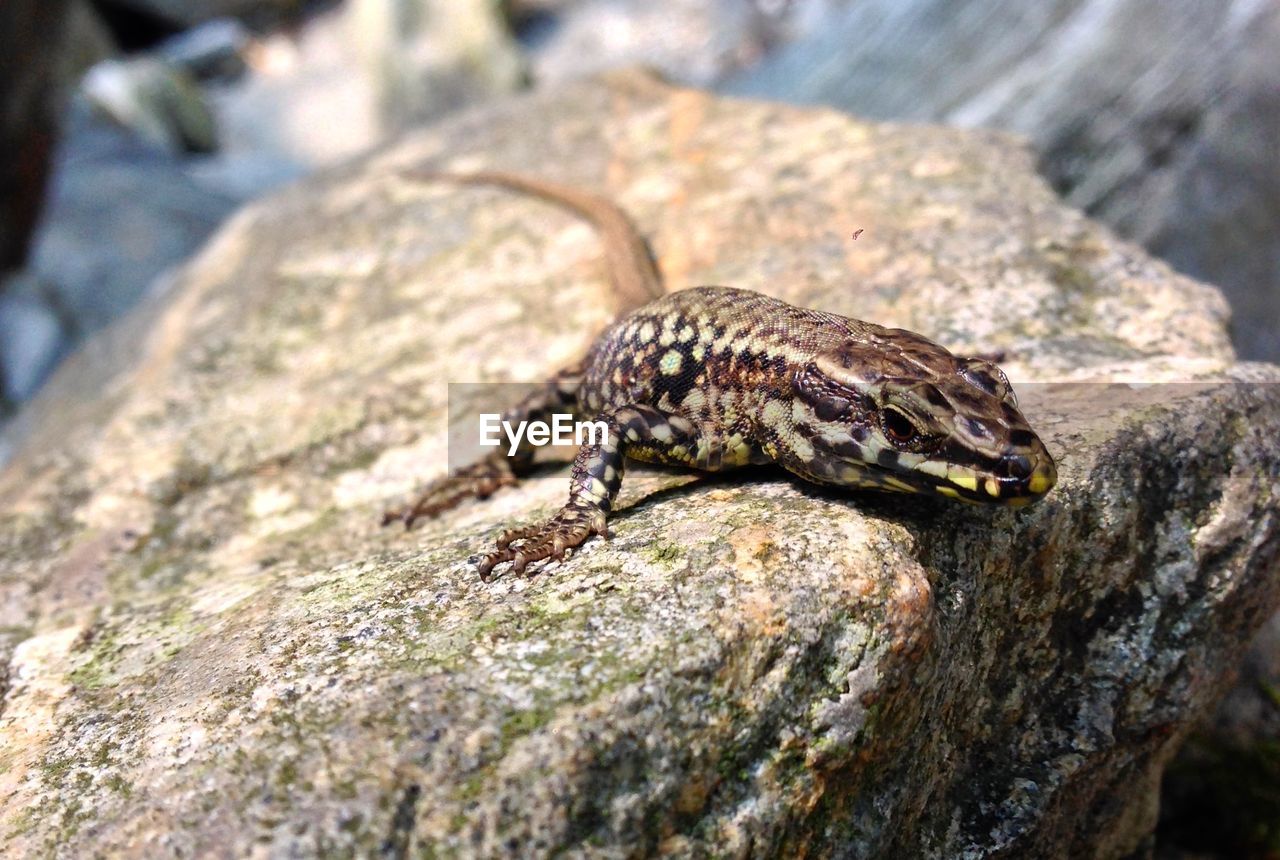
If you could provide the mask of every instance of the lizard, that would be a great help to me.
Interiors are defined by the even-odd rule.
[[[580,446],[573,461],[568,502],[546,522],[506,530],[477,564],[484,581],[505,562],[519,575],[533,562],[559,561],[594,535],[608,536],[607,524],[629,459],[712,472],[772,462],[807,482],[841,487],[927,494],[974,503],[1021,506],[1042,498],[1057,482],[1056,462],[1025,418],[1005,373],[986,357],[957,355],[918,333],[792,305],[759,292],[723,286],[702,286],[667,293],[646,241],[623,210],[605,197],[540,179],[495,171],[455,174],[420,172],[407,174],[416,180],[495,185],[533,195],[586,217],[603,236],[613,286],[621,301],[619,316],[595,340],[582,360],[562,370],[502,416],[507,421],[543,420],[558,410],[602,422],[608,432]],[[535,448],[525,439],[511,457],[497,452],[428,485],[415,502],[384,514],[384,524],[399,520],[406,526],[517,482],[532,467]]]

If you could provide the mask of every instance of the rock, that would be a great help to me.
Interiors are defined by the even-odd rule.
[[[83,70],[115,49],[100,22],[84,0],[57,0],[40,3],[17,0],[0,4],[0,54],[6,62],[0,77],[0,423],[20,400],[27,399],[68,346],[66,328],[47,300],[48,293],[24,267],[31,253],[33,236],[40,219],[64,106]],[[0,444],[0,464],[7,458],[4,446]]]
[[[501,14],[500,3],[495,0],[352,0],[348,14],[357,53],[375,87],[383,127],[394,132],[453,110],[522,88],[527,76],[523,61]]]
[[[96,331],[134,305],[163,271],[185,260],[208,236],[237,203],[234,198],[200,185],[188,174],[185,161],[172,152],[154,146],[101,119],[79,104],[69,114],[45,218],[36,236],[30,268],[50,284],[58,302],[78,335]]]
[[[85,76],[81,89],[89,104],[125,129],[153,146],[173,152],[209,153],[217,149],[217,131],[213,116],[193,75],[180,66],[149,57],[137,57],[127,60],[108,60],[93,66]]]
[[[1198,728],[1169,767],[1162,788],[1162,805],[1158,835],[1161,860],[1178,860],[1198,856],[1239,857],[1266,857],[1280,850],[1280,822],[1276,815],[1276,800],[1280,795],[1280,615],[1273,616],[1265,625],[1239,666],[1239,679],[1210,716]]]
[[[1250,635],[1276,607],[1279,370],[1233,361],[1221,298],[1060,204],[1021,147],[1000,134],[870,124],[832,112],[732,101],[624,75],[467,113],[243,209],[177,277],[166,295],[64,366],[23,419],[27,441],[0,479],[0,624],[8,679],[0,728],[0,835],[5,853],[224,855],[573,855],[1126,856],[1150,844],[1162,767],[1221,692]],[[545,516],[564,499],[566,475],[551,471],[412,532],[377,527],[380,510],[444,467],[446,381],[535,380],[576,355],[610,313],[597,237],[573,216],[508,192],[406,183],[396,169],[418,164],[525,168],[613,193],[650,233],[672,288],[724,282],[922,332],[963,351],[1005,351],[1025,410],[1059,460],[1060,484],[1044,502],[1019,512],[811,489],[767,469],[711,482],[636,468],[625,483],[614,534],[533,578],[480,583],[468,561],[504,526]]]
[[[15,0],[0,5],[0,54],[6,63],[0,77],[0,423],[20,400],[27,398],[67,348],[67,332],[55,309],[48,302],[49,290],[24,268],[31,253],[32,238],[44,208],[44,200],[64,106],[84,70],[115,50],[100,21],[84,0],[37,3]],[[0,464],[6,453],[0,445]]]
[[[216,119],[192,76],[217,76],[214,66],[230,61],[229,45],[244,47],[244,27],[224,20],[212,23],[157,47],[154,53],[98,64],[84,84],[89,97],[77,99],[66,113],[46,212],[34,240],[29,268],[49,285],[48,292],[66,321],[64,335],[74,341],[107,325],[153,289],[157,276],[187,258],[238,203],[302,175],[315,164],[345,156],[372,143],[373,134],[348,135],[357,124],[336,73],[323,76],[305,89],[311,108],[290,102],[287,110],[280,105],[296,92],[288,90],[272,99],[240,100],[230,93],[238,87],[213,84]],[[212,156],[190,157],[218,144],[215,128],[221,122],[228,124],[227,147]],[[43,354],[12,358],[28,366],[43,366]],[[308,141],[294,149],[270,143],[284,138]],[[343,132],[316,136],[315,127],[342,128]],[[254,129],[246,143],[245,127]],[[305,157],[318,153],[315,163]]]
[[[542,2],[538,0],[520,0],[512,3],[512,17],[528,53],[533,79],[540,85],[552,86],[610,69],[637,64],[648,65],[681,82],[708,86],[754,63],[780,38],[781,10],[791,4],[729,0],[670,0],[661,4],[638,0],[581,0],[577,2]]]
[[[0,401],[18,404],[33,395],[69,346],[68,335],[54,308],[48,303],[49,286],[36,283],[30,274],[21,274],[0,281]]]
[[[196,115],[188,114],[162,86],[140,102],[121,103],[138,113],[117,116],[134,127],[131,131],[91,110],[80,98],[66,112],[43,217],[33,239],[29,263],[18,281],[38,281],[43,285],[6,307],[13,336],[0,345],[10,401],[26,400],[56,361],[81,339],[123,314],[151,289],[157,275],[188,258],[238,202],[227,189],[250,195],[275,178],[260,171],[236,184],[228,181],[226,164],[218,177],[206,162],[193,163],[179,156],[185,149],[209,147],[211,127],[200,122],[210,120],[195,95]],[[159,81],[188,76],[151,60],[135,59],[125,65],[127,80],[143,68],[157,71]],[[98,84],[107,78],[93,75]]]
[[[1006,129],[1029,137],[1042,157],[1042,168],[1066,198],[1186,271],[1220,285],[1236,311],[1235,342],[1244,356],[1280,360],[1280,214],[1273,202],[1280,196],[1280,174],[1272,151],[1280,130],[1280,66],[1272,57],[1280,32],[1280,6],[1263,3],[1200,4],[1194,0],[1156,4],[1134,0],[1072,1],[1032,4],[1003,0],[967,3],[959,13],[945,0],[884,1],[829,6],[826,14],[809,17],[808,34],[725,84],[725,92],[837,106],[864,116]]]
[[[382,138],[382,129],[376,107],[376,84],[360,62],[353,37],[349,10],[339,8],[314,17],[297,33],[279,33],[259,39],[248,52],[252,71],[229,85],[209,87],[208,94],[220,133],[220,159],[259,164],[262,175],[276,175],[277,181],[291,179],[316,167],[349,158],[376,145]]]
[[[210,21],[165,41],[156,48],[157,53],[168,62],[180,66],[199,79],[233,79],[245,71],[245,54],[251,43],[250,31],[236,19],[224,18]]]
[[[388,0],[363,0],[314,16],[299,32],[277,34],[257,40],[249,51],[253,71],[231,85],[211,88],[210,98],[220,131],[222,148],[217,158],[192,167],[192,175],[216,188],[233,188],[244,198],[322,166],[350,158],[379,144],[388,134],[424,119],[523,86],[523,69],[517,53],[491,1],[473,0],[464,3],[392,2]]]

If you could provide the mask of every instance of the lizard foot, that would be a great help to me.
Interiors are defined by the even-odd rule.
[[[417,519],[433,517],[471,498],[484,499],[502,487],[513,485],[518,481],[506,457],[494,456],[479,461],[450,474],[428,485],[416,501],[404,507],[385,511],[382,520],[382,526],[399,520],[409,529]]]
[[[495,566],[510,561],[513,573],[524,573],[527,563],[546,559],[563,560],[568,549],[578,547],[594,534],[608,537],[604,510],[594,505],[580,505],[569,503],[545,524],[509,530],[496,539],[497,549],[485,555],[478,564],[481,580],[488,581]]]

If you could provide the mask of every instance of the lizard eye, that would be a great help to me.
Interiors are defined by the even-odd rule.
[[[886,437],[892,442],[899,445],[904,445],[910,443],[919,435],[914,425],[908,417],[898,409],[891,407],[886,407],[881,414],[881,424]]]

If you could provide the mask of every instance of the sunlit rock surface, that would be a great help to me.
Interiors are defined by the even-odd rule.
[[[165,295],[64,366],[8,440],[21,450],[0,478],[0,838],[5,855],[473,855],[811,854],[860,857],[1127,856],[1149,840],[1161,770],[1195,719],[1210,710],[1252,632],[1276,606],[1279,371],[1233,362],[1222,299],[1056,202],[1018,143],[999,135],[865,124],[834,112],[723,100],[628,75],[472,112],[245,209],[178,275]],[[548,516],[566,495],[565,474],[553,471],[410,532],[378,527],[380,511],[444,469],[446,382],[536,380],[577,355],[610,314],[598,237],[575,217],[504,191],[410,184],[395,169],[421,163],[533,171],[614,194],[651,236],[672,289],[713,282],[752,288],[805,305],[915,329],[960,351],[1004,352],[1026,413],[1059,461],[1060,485],[1044,502],[1017,512],[813,489],[767,469],[710,481],[636,468],[625,483],[613,535],[529,580],[506,576],[482,585],[469,561],[505,526]]]

